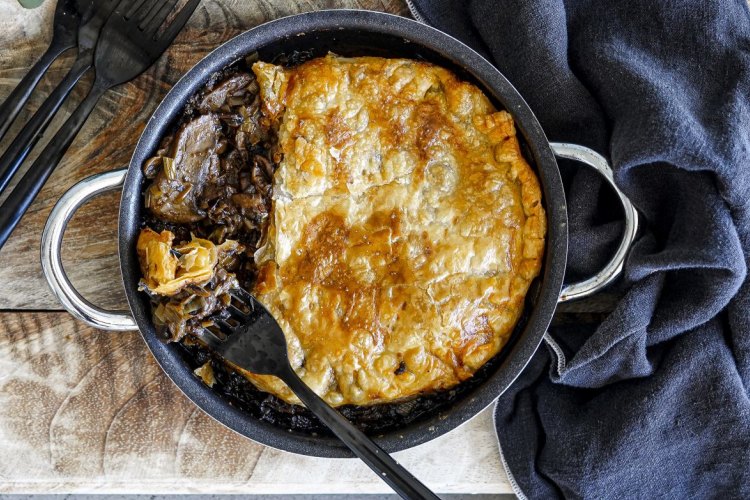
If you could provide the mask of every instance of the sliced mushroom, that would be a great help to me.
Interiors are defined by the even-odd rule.
[[[243,213],[252,214],[259,214],[266,215],[267,211],[265,201],[262,196],[255,194],[255,195],[244,193],[240,193],[232,195],[231,199],[234,204],[243,210]]]
[[[230,77],[205,94],[203,98],[198,105],[198,110],[202,113],[216,112],[224,106],[229,104],[227,101],[232,97],[244,92],[246,87],[253,81],[253,77],[247,73],[239,73]]]
[[[271,181],[272,177],[269,177],[266,172],[270,167],[270,162],[261,155],[255,155],[253,159],[253,166],[251,170],[251,180],[257,191],[261,193],[266,197],[271,197]]]
[[[266,175],[269,182],[272,181],[275,170],[274,166],[269,159],[264,156],[259,154],[254,157],[254,161],[262,166],[263,170]]]
[[[146,193],[151,202],[149,207],[156,216],[168,221],[178,223],[187,223],[199,221],[205,217],[205,212],[199,208],[197,201],[209,180],[219,176],[220,162],[216,149],[220,146],[222,135],[220,122],[214,114],[200,116],[184,125],[177,134],[171,149],[163,159],[163,166]]]

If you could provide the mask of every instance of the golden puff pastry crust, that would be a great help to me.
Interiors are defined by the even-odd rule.
[[[264,115],[276,126],[282,160],[274,178],[273,207],[265,243],[255,255],[260,273],[253,293],[274,314],[286,335],[293,367],[309,386],[333,405],[385,403],[451,387],[468,378],[503,348],[519,318],[530,282],[540,273],[546,225],[538,179],[521,154],[511,115],[495,109],[483,92],[441,67],[411,60],[367,57],[345,58],[329,55],[288,69],[259,61],[252,67],[259,81]],[[276,378],[245,373],[257,386],[290,402],[299,403],[290,390]]]

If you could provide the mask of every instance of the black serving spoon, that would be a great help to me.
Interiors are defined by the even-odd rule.
[[[96,46],[94,65],[96,76],[89,93],[40,154],[0,207],[0,248],[3,246],[68,149],[102,95],[109,89],[133,79],[152,65],[168,47],[193,13],[200,0],[188,0],[180,9],[175,9],[178,0],[137,0],[132,3],[122,3],[109,18],[103,28]],[[174,19],[162,30],[165,20],[175,11]]]
[[[53,36],[49,47],[0,106],[0,140],[2,138],[28,99],[43,75],[55,59],[65,51],[76,46],[77,42],[77,33],[80,25],[84,19],[84,14],[88,11],[92,0],[58,0],[54,16],[53,29]]]
[[[321,398],[300,379],[289,363],[285,336],[273,316],[250,294],[242,289],[233,289],[231,294],[247,312],[231,303],[226,310],[236,324],[232,324],[229,320],[218,317],[211,318],[220,331],[221,337],[208,329],[198,329],[194,335],[225,360],[238,367],[260,375],[272,375],[281,379],[299,398],[334,434],[403,498],[410,499],[435,499],[439,498],[388,454]]]
[[[91,7],[91,14],[81,25],[78,32],[78,56],[67,74],[25,125],[0,158],[0,194],[4,190],[44,132],[58,110],[81,78],[93,65],[95,48],[102,27],[116,6],[121,0],[96,0]],[[137,0],[122,0],[123,4],[132,3]]]

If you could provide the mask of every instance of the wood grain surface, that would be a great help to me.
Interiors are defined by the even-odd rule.
[[[186,493],[193,492],[262,493],[385,493],[389,489],[358,460],[312,458],[281,452],[249,441],[211,419],[184,397],[158,367],[137,332],[113,333],[97,331],[78,322],[65,313],[0,313],[0,444],[4,458],[0,462],[0,492],[71,492]],[[463,426],[424,445],[395,454],[399,461],[434,490],[445,493],[511,493],[500,462],[489,410]]]
[[[85,177],[126,164],[148,117],[177,79],[207,53],[236,34],[265,21],[308,10],[327,8],[364,8],[408,15],[404,2],[397,0],[302,1],[298,0],[203,0],[187,26],[164,56],[143,76],[106,94],[19,227],[0,253],[0,451],[0,493],[189,493],[212,492],[239,493],[386,493],[388,488],[359,461],[318,459],[288,454],[253,443],[218,424],[189,402],[160,370],[137,333],[105,333],[83,325],[64,312],[47,288],[39,266],[39,240],[48,212],[66,189]],[[442,493],[511,493],[499,457],[489,410],[467,424],[429,443],[396,455],[398,459],[429,486]],[[84,207],[71,223],[65,237],[64,262],[74,284],[94,303],[111,308],[125,308],[116,255],[116,221],[120,194],[110,192]],[[54,1],[50,0],[34,11],[23,9],[16,0],[0,0],[0,100],[4,98],[48,45]],[[69,52],[51,68],[23,113],[0,146],[1,151],[65,73],[75,55]],[[81,99],[85,89],[78,89],[52,124],[55,130]]]

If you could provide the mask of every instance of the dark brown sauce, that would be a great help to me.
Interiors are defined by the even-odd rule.
[[[307,434],[332,435],[313,413],[303,406],[289,404],[271,394],[259,390],[247,379],[227,366],[223,362],[200,345],[181,343],[180,349],[183,359],[193,370],[210,361],[216,382],[212,389],[237,408],[257,419],[293,431]],[[484,366],[473,377],[449,390],[431,393],[405,401],[365,406],[345,405],[337,408],[344,416],[364,432],[373,435],[395,430],[438,413],[441,409],[445,408],[486,380],[500,362],[499,355]]]

